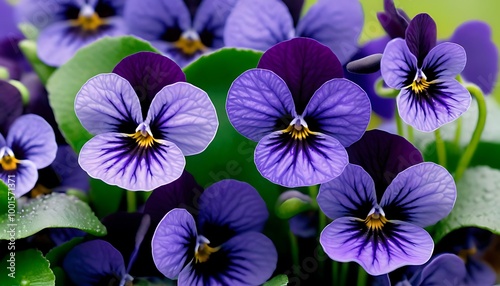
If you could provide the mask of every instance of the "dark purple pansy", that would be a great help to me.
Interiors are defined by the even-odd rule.
[[[47,122],[42,118],[36,115],[23,115],[15,120],[8,132],[6,138],[0,134],[0,179],[6,183],[14,181],[16,186],[13,192],[17,198],[29,192],[35,185],[38,178],[38,174],[37,170],[44,168],[51,164],[56,156],[57,146],[53,130]]]
[[[267,210],[264,202],[255,189],[246,183],[233,180],[223,180],[207,188],[200,198],[200,207],[197,221],[187,210],[177,208],[168,212],[157,227],[152,242],[153,259],[158,270],[170,279],[178,279],[178,285],[261,285],[273,274],[277,261],[277,252],[271,240],[260,233],[268,216]]]
[[[389,87],[402,90],[397,98],[398,110],[401,117],[406,123],[421,131],[430,132],[454,120],[464,113],[470,105],[471,99],[470,93],[454,78],[464,69],[466,62],[465,50],[459,45],[454,43],[442,43],[436,46],[436,25],[433,19],[427,14],[419,14],[412,19],[406,31],[406,39],[394,39],[387,44],[381,62],[381,72],[384,80]]]
[[[63,64],[68,60],[81,48],[104,36],[117,36],[126,34],[125,24],[121,16],[123,12],[124,0],[68,0],[64,1],[54,0],[22,0],[17,6],[19,17],[21,21],[29,22],[35,26],[41,31],[37,41],[37,52],[40,59],[47,64],[53,66],[59,66]]]
[[[2,106],[2,111],[0,114],[0,133],[6,134],[13,122],[17,118],[22,114],[23,110],[23,105],[22,98],[21,94],[18,89],[6,81],[0,79],[0,106]]]
[[[335,53],[342,64],[346,63],[358,49],[357,42],[363,26],[363,13],[361,5],[358,0],[321,0],[311,7],[301,19],[297,20],[301,10],[303,1],[299,0],[292,1],[272,0],[239,0],[228,19],[224,34],[224,39],[227,46],[250,48],[261,50],[266,50],[278,43],[296,37],[305,37],[312,38],[326,45]]]
[[[327,182],[340,174],[348,162],[347,154],[345,148],[358,140],[364,132],[370,119],[370,104],[365,92],[360,87],[348,80],[342,78],[343,72],[339,61],[330,49],[314,40],[305,38],[296,38],[276,45],[264,53],[256,69],[247,70],[234,81],[228,93],[226,108],[230,122],[239,133],[251,140],[259,142],[255,151],[255,162],[258,170],[266,178],[274,183],[289,187],[307,186]]]
[[[79,164],[90,176],[130,190],[151,190],[174,181],[181,176],[185,165],[185,156],[197,154],[203,151],[214,138],[218,125],[217,117],[214,106],[205,92],[191,84],[179,81],[183,79],[182,71],[174,62],[163,56],[156,54],[143,52],[125,58],[118,64],[113,73],[97,75],[84,84],[75,99],[75,112],[83,126],[91,133],[96,135],[83,146],[79,156]]]
[[[377,17],[380,23],[384,29],[391,39],[400,38],[405,38],[406,30],[409,24],[410,20],[404,11],[400,9],[396,9],[395,5],[393,0],[384,0],[384,12],[377,13]]]
[[[201,55],[224,46],[223,33],[226,20],[236,0],[208,0],[194,1],[172,0],[129,0],[125,9],[125,18],[131,33],[151,42],[154,46],[181,66],[184,66]]]

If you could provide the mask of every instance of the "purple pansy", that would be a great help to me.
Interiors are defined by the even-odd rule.
[[[358,140],[364,132],[370,119],[370,104],[365,92],[358,86],[350,81],[342,78],[343,74],[340,62],[330,49],[314,40],[305,38],[296,38],[276,45],[264,53],[256,69],[247,70],[234,81],[228,93],[226,108],[230,122],[239,133],[251,140],[259,142],[255,151],[255,162],[258,170],[266,178],[274,183],[289,187],[308,186],[326,182],[340,175],[349,161],[345,148]]]
[[[35,26],[41,31],[37,41],[37,52],[40,59],[47,64],[53,66],[59,66],[63,64],[67,61],[75,54],[77,50],[104,36],[117,36],[126,34],[125,24],[121,16],[123,12],[124,0],[68,0],[64,1],[54,0],[22,0],[17,6],[20,20],[29,22]]]
[[[6,134],[13,122],[22,114],[23,110],[23,106],[22,97],[20,91],[15,87],[8,82],[0,79],[0,106],[2,106],[3,111],[0,115],[0,133]]]
[[[228,19],[224,34],[224,39],[227,46],[250,48],[261,50],[266,50],[278,43],[296,37],[306,37],[315,39],[329,47],[335,53],[342,64],[346,63],[354,54],[358,48],[357,44],[363,25],[363,13],[361,5],[358,0],[321,0],[311,7],[302,18],[298,20],[303,3],[301,0],[239,0]]]
[[[223,33],[226,20],[232,8],[237,0],[208,0],[194,1],[172,0],[129,0],[125,9],[125,16],[130,32],[150,42],[163,53],[174,60],[179,66],[184,66],[201,55],[224,46]]]
[[[42,118],[36,115],[24,115],[15,120],[11,126],[5,139],[0,133],[0,179],[6,183],[15,182],[15,189],[12,191],[17,198],[29,192],[35,185],[38,178],[38,174],[37,170],[46,167],[51,164],[56,156],[57,148],[54,132],[48,123]]]
[[[115,68],[113,73],[97,75],[84,84],[75,99],[75,112],[83,126],[95,136],[82,147],[79,158],[80,165],[90,176],[130,190],[150,190],[169,183],[180,177],[185,165],[185,156],[197,154],[203,151],[214,138],[218,125],[215,109],[207,94],[203,90],[183,81],[185,77],[180,68],[168,58],[154,53],[143,52],[125,58]]]
[[[464,113],[470,105],[471,99],[470,93],[454,78],[464,69],[466,62],[465,50],[459,45],[454,43],[442,43],[436,46],[436,25],[433,19],[427,14],[418,14],[410,23],[406,31],[406,39],[395,39],[388,43],[384,51],[381,62],[381,72],[386,84],[393,88],[402,90],[396,99],[400,116],[408,124],[421,131],[430,132],[454,120]]]
[[[153,259],[158,270],[170,279],[178,279],[178,285],[261,285],[273,274],[277,261],[277,252],[271,240],[260,233],[268,217],[268,213],[264,202],[255,189],[246,183],[233,180],[223,180],[207,188],[200,198],[199,203],[199,213],[196,221],[187,210],[176,208],[167,213],[157,227],[152,242]]]

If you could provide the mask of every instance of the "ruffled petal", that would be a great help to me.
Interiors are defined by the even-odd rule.
[[[409,49],[413,55],[417,58],[418,63],[418,67],[422,67],[423,60],[431,50],[436,46],[437,38],[437,29],[436,24],[432,18],[432,17],[427,14],[423,13],[415,16],[410,22],[406,30],[405,40]]]
[[[133,191],[144,190],[148,191],[172,182],[181,176],[185,165],[185,159],[180,149],[173,143],[163,140],[156,140],[151,147],[142,147],[137,144],[135,139],[125,134],[117,133],[104,133],[96,136],[86,143],[82,148],[79,157],[79,164],[91,177],[103,180],[106,184],[115,185]]]
[[[5,171],[0,164],[0,178],[6,185],[14,184],[16,188],[11,188],[14,195],[18,198],[27,193],[31,191],[35,185],[38,178],[38,174],[36,166],[30,161],[27,160],[17,164],[17,168],[14,170]]]
[[[347,0],[320,0],[308,10],[307,14],[299,21],[297,28],[297,35],[303,37],[307,37],[315,39],[329,47],[335,54],[343,65],[351,58],[355,54],[358,48],[358,38],[362,30],[364,22],[364,17],[362,7],[359,1]]]
[[[420,280],[418,285],[441,285],[445,284],[454,285],[461,285],[466,275],[466,270],[464,262],[457,256],[452,254],[441,254],[432,259],[424,268],[421,273]],[[475,284],[478,285],[491,285],[489,284]]]
[[[206,149],[215,136],[218,126],[218,120],[215,108],[207,93],[200,89],[188,83],[180,82],[165,87],[156,95],[151,104],[146,121],[150,124],[151,129],[155,138],[169,141],[175,143],[185,156],[197,154]]]
[[[469,107],[471,103],[471,96],[467,89],[454,79],[445,79],[431,85],[428,91],[428,95],[420,98],[410,88],[403,90],[397,98],[398,111],[404,122],[420,131],[427,132],[431,132],[444,125],[453,121],[462,115]]]
[[[431,256],[434,246],[431,236],[422,228],[408,223],[397,221],[390,221],[383,226],[382,232],[376,232],[368,231],[363,220],[347,217],[343,217],[335,220],[324,229],[320,237],[320,242],[328,256],[333,260],[341,262],[349,262],[354,261],[358,263],[371,275],[380,275],[388,273],[400,267],[407,265],[421,265],[428,261]]]
[[[321,185],[317,199],[318,204],[323,212],[332,220],[342,217],[348,217],[365,218],[373,207],[377,204],[377,200],[373,181],[367,172],[362,169],[359,165],[348,164],[341,175],[330,181]]]
[[[467,59],[465,51],[460,45],[448,42],[446,43],[442,43],[433,48],[425,58],[423,63],[422,70],[427,77],[429,81],[436,79],[447,78],[451,77],[452,78],[459,74],[465,67]]]
[[[74,10],[79,11],[81,4],[80,6],[79,0],[69,0],[63,2],[59,0],[21,0],[15,6],[17,17],[19,22],[29,22],[34,25],[40,30],[57,21],[63,21],[67,19],[65,12],[69,10]]]
[[[290,123],[291,119],[295,114],[295,108],[291,94],[285,82],[278,76],[270,70],[258,69],[253,69],[245,72],[236,79],[231,86],[228,92],[226,107],[228,117],[231,123],[238,132],[253,141],[258,141],[262,138],[280,127],[286,127]]]
[[[365,131],[370,120],[371,110],[370,102],[366,92],[353,82],[345,79],[332,79],[324,84],[316,91],[304,110],[303,116],[308,125],[310,130],[320,132],[333,137],[346,147],[359,140]]]
[[[12,125],[7,136],[6,141],[7,145],[11,148],[15,156],[19,160],[30,160],[38,170],[39,169],[46,167],[52,163],[56,156],[57,150],[57,146],[54,133],[51,127],[44,119],[37,115],[32,114],[28,114],[18,118]]]
[[[119,75],[110,73],[111,74],[100,74],[90,79],[85,83],[77,94],[75,100],[75,113],[86,130],[93,134],[98,134],[106,132],[121,132],[129,134],[134,133],[136,128],[143,121],[139,99],[136,95],[130,83]]]
[[[330,136],[321,134],[311,135],[303,140],[293,140],[289,134],[278,131],[268,135],[261,139],[255,150],[255,161],[257,168],[262,176],[274,183],[287,187],[292,187],[309,186],[328,182],[341,174],[348,162],[347,153],[339,141]]]
[[[198,236],[194,219],[185,209],[173,209],[165,215],[157,227],[152,240],[152,253],[154,262],[158,270],[169,279],[175,279],[193,256],[197,237]]]
[[[224,33],[226,21],[232,10],[238,0],[213,0],[209,1],[202,1],[199,6],[196,12],[193,23],[193,27],[201,36],[204,33],[208,33],[212,37],[210,47],[213,48],[220,48],[224,46]]]
[[[389,186],[381,199],[380,204],[385,213],[386,217],[390,220],[402,220],[423,227],[431,225],[437,222],[448,215],[451,211],[454,205],[456,198],[456,186],[452,177],[444,167],[430,162],[425,162],[411,167],[399,173]]]
[[[277,43],[290,39],[294,34],[294,30],[293,21],[287,8],[281,0],[239,0],[227,20],[224,33],[224,39],[226,46],[249,48],[265,51]]]
[[[128,81],[135,91],[141,104],[142,115],[145,119],[151,102],[157,93],[166,86],[178,82],[185,82],[186,78],[180,67],[170,59],[157,53],[147,52],[139,52],[123,59],[113,68],[113,73],[117,74]]]
[[[327,47],[312,39],[306,38],[296,38],[291,40],[279,43],[265,52],[259,62],[258,68],[271,70],[284,80],[292,94],[296,108],[297,114],[301,115],[310,99],[316,91],[327,81],[334,78],[343,78],[343,73],[342,66],[334,53]]]
[[[18,89],[6,81],[0,79],[0,106],[2,106],[2,113],[0,113],[0,132],[6,134],[8,129],[15,119],[19,117],[23,113],[23,108],[22,97]]]
[[[417,71],[417,59],[410,51],[405,41],[399,38],[390,41],[385,48],[381,61],[381,73],[384,80],[387,85],[393,88],[400,89],[410,84],[413,80]]]
[[[380,23],[390,38],[394,39],[395,38],[405,38],[405,33],[408,26],[409,22],[404,16],[400,14],[400,12],[395,6],[393,0],[384,0],[384,12],[377,13],[377,17]]]

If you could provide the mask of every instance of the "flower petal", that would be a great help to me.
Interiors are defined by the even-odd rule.
[[[52,163],[56,156],[57,150],[57,146],[54,133],[51,127],[44,119],[37,115],[31,114],[20,116],[12,125],[6,139],[7,146],[10,146],[16,158],[20,160],[29,160],[39,169],[46,167]]]
[[[460,285],[463,281],[466,275],[466,270],[464,262],[457,256],[452,254],[440,254],[434,258],[426,265],[422,271],[421,276],[420,285],[441,285],[445,284],[452,285]],[[478,285],[490,285],[488,284],[475,284]]]
[[[287,8],[281,0],[239,0],[232,11],[227,20],[224,33],[224,39],[226,46],[249,48],[265,51],[277,43],[290,39],[294,33],[293,21]]]
[[[156,138],[166,140],[175,143],[185,156],[197,154],[206,149],[215,136],[218,126],[218,121],[215,108],[207,93],[191,84],[182,82],[180,82],[164,87],[156,96],[151,103],[146,121],[150,124],[153,134]]]
[[[384,12],[377,13],[377,17],[380,23],[390,38],[394,39],[395,38],[405,38],[405,32],[407,28],[409,23],[406,18],[402,15],[400,13],[396,8],[394,4],[393,0],[384,0]]]
[[[100,74],[90,79],[85,83],[77,94],[75,100],[75,113],[86,130],[93,134],[98,134],[108,132],[121,132],[129,134],[133,134],[138,125],[143,121],[139,100],[129,82],[117,74]]]
[[[195,222],[192,216],[185,209],[173,209],[165,215],[157,227],[152,240],[152,253],[154,262],[158,270],[169,279],[175,279],[184,267],[194,255],[194,249],[198,235]]]
[[[89,178],[86,172],[82,170],[78,163],[78,156],[69,145],[60,145],[58,147],[56,157],[50,167],[51,167],[60,179],[60,185],[54,191],[65,191],[71,188],[80,190],[86,193],[90,188]]]
[[[423,60],[431,50],[436,46],[437,38],[437,31],[436,24],[432,18],[432,17],[427,14],[423,13],[415,16],[410,22],[406,30],[405,40],[411,53],[417,58],[418,62],[418,67],[422,67]]]
[[[35,185],[38,178],[38,174],[36,166],[30,161],[26,160],[18,164],[16,170],[6,171],[0,166],[0,179],[6,184],[15,184],[15,187],[12,191],[14,195],[18,198],[27,193],[31,191]]]
[[[494,285],[497,278],[496,272],[494,270],[489,264],[473,256],[467,260],[466,265],[466,276],[463,282],[466,285]]]
[[[294,26],[297,24],[301,15],[302,9],[303,9],[305,0],[282,0],[282,1],[287,7],[293,20]]]
[[[339,141],[330,136],[321,134],[311,135],[307,138],[303,140],[292,140],[289,135],[280,131],[268,135],[261,139],[255,150],[255,161],[257,168],[262,176],[274,183],[287,187],[292,187],[309,186],[328,182],[341,174],[348,162],[347,153]]]
[[[348,217],[365,218],[373,207],[377,204],[377,200],[373,181],[367,172],[362,169],[359,165],[348,164],[341,175],[330,181],[321,185],[317,199],[318,204],[323,212],[332,220],[342,217]]]
[[[8,129],[15,119],[19,117],[22,114],[23,110],[22,96],[18,89],[6,81],[0,79],[0,106],[2,106],[2,111],[0,114],[0,132],[6,134]]]
[[[292,96],[285,82],[273,72],[269,70],[259,69],[252,69],[245,72],[236,79],[232,84],[228,92],[226,107],[228,117],[231,123],[238,132],[253,141],[258,141],[263,137],[281,127],[286,128],[295,114],[295,108]]]
[[[456,198],[456,186],[452,177],[446,169],[434,163],[426,162],[412,166],[398,174],[389,186],[381,199],[380,204],[388,220],[400,220],[412,223],[419,226],[424,227],[434,224],[449,214],[453,208]]]
[[[346,147],[359,140],[365,131],[370,120],[371,110],[370,102],[366,92],[353,82],[345,79],[332,79],[324,84],[316,91],[304,110],[303,116],[308,125],[310,130],[319,132],[333,137]]]
[[[224,47],[224,33],[226,21],[232,9],[239,0],[213,0],[209,1],[201,1],[193,21],[193,29],[199,33],[197,34],[203,35],[203,33],[209,33],[212,38],[211,40],[211,44],[207,42],[205,44],[209,45],[210,48],[218,49]]]
[[[412,126],[419,131],[427,132],[431,132],[444,125],[453,121],[462,115],[469,107],[471,103],[471,96],[467,89],[454,79],[447,79],[431,85],[428,91],[428,95],[419,99],[417,95],[415,95],[411,89],[402,90],[397,99],[398,110],[400,115],[404,122]]]
[[[328,256],[333,260],[341,262],[347,262],[354,261],[358,263],[371,275],[380,275],[388,273],[399,267],[407,265],[421,265],[428,261],[431,256],[434,246],[431,236],[422,228],[408,223],[397,221],[391,221],[385,224],[381,233],[367,232],[364,221],[354,218],[344,217],[335,220],[324,229],[320,237],[320,242]]]
[[[183,171],[185,164],[185,159],[180,149],[173,143],[164,140],[160,140],[149,147],[140,147],[133,138],[124,134],[116,133],[104,133],[96,136],[86,143],[82,148],[79,157],[79,164],[91,177],[103,180],[106,184],[116,185],[123,188],[134,191],[141,190],[152,190],[160,186],[170,183],[180,177]]]
[[[463,70],[466,64],[467,59],[465,51],[460,45],[448,42],[446,43],[442,43],[434,47],[425,58],[423,64],[422,69],[425,75],[428,77],[429,81],[436,79],[446,78],[450,77],[453,78]]]
[[[178,82],[182,82],[186,81],[185,75],[177,64],[170,59],[157,53],[147,52],[139,52],[123,59],[113,68],[113,73],[117,74],[127,80],[134,89],[138,97],[141,104],[142,115],[145,119],[151,102],[157,93],[166,86]]]
[[[264,201],[255,188],[247,183],[235,180],[227,179],[218,182],[207,188],[200,198],[199,203],[200,210],[198,218],[198,225],[201,233],[210,240],[211,244],[217,246],[228,240],[235,235],[251,231],[261,232],[269,215],[266,205]]]
[[[307,14],[300,20],[297,26],[297,35],[303,37],[307,37],[315,39],[329,47],[336,55],[342,64],[347,63],[350,58],[355,54],[358,48],[358,38],[361,33],[363,27],[364,17],[362,7],[359,1],[347,0],[320,0],[308,10]]]
[[[381,61],[381,73],[384,80],[387,85],[393,88],[400,89],[409,85],[414,78],[417,71],[417,59],[410,51],[406,43],[403,39],[398,38],[390,41],[385,48]]]
[[[284,80],[292,94],[296,108],[297,114],[301,115],[310,99],[313,95],[324,83],[333,78],[339,78],[343,77],[343,72],[342,67],[338,59],[332,51],[327,47],[312,39],[306,38],[296,38],[291,40],[282,42],[274,46],[265,52],[259,62],[258,68],[271,70]]]

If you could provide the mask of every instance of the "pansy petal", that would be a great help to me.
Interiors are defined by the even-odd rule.
[[[284,80],[292,94],[296,108],[297,114],[301,115],[307,104],[317,89],[330,79],[343,77],[343,72],[341,64],[335,54],[327,47],[312,39],[306,38],[296,38],[291,40],[282,42],[274,46],[265,52],[259,62],[258,68],[271,70]]]
[[[358,38],[362,30],[364,21],[362,6],[357,0],[320,0],[308,10],[307,14],[299,21],[297,28],[297,35],[303,37],[307,37],[315,39],[329,47],[336,55],[343,65],[354,55],[358,48]]]
[[[139,52],[123,59],[113,68],[113,73],[117,74],[127,80],[133,88],[139,98],[141,105],[143,119],[147,116],[147,112],[154,97],[163,87],[181,81],[186,81],[185,75],[177,64],[170,59],[157,53],[147,52]]]
[[[79,4],[79,0],[67,0],[63,2],[59,0],[19,0],[15,7],[17,14],[18,22],[29,22],[40,30],[57,21],[64,21],[67,17],[65,12],[71,9],[78,11],[80,6]]]
[[[294,34],[293,21],[287,8],[281,0],[239,0],[227,20],[224,33],[224,39],[226,46],[249,48],[265,51],[275,44],[291,38]]]
[[[85,242],[74,247],[67,253],[63,261],[63,268],[71,280],[79,286],[85,286],[98,285],[100,282],[107,281],[114,277],[118,277],[120,279],[126,275],[125,264],[122,256],[119,251],[115,249],[112,245],[105,241],[101,240],[93,240],[91,241]]]
[[[295,27],[298,22],[304,5],[305,0],[282,0],[282,1],[287,7],[293,20],[294,25]]]
[[[453,254],[445,253],[447,254],[442,254],[432,259],[432,261],[427,264],[422,271],[420,277],[421,277],[418,285],[461,285],[466,275],[466,270],[464,262],[457,256]],[[478,285],[493,285],[491,284],[475,284]]]
[[[236,79],[231,86],[228,92],[226,107],[228,117],[231,123],[238,132],[249,139],[254,141],[258,141],[263,137],[279,128],[285,129],[288,125],[295,114],[295,108],[291,94],[285,82],[278,76],[270,70],[258,69],[252,69],[245,72]]]
[[[466,276],[463,282],[466,285],[494,285],[497,277],[496,273],[490,265],[483,261],[475,257],[469,257],[465,265],[466,267]]]
[[[370,120],[371,110],[370,102],[366,92],[353,82],[345,79],[332,79],[324,84],[316,91],[306,107],[303,114],[304,119],[308,124],[309,129],[313,131],[317,131],[333,137],[346,147],[359,140],[365,131]]]
[[[323,212],[332,220],[342,217],[352,217],[363,218],[367,216],[370,211],[377,203],[374,184],[371,176],[358,165],[348,164],[341,175],[327,183],[321,184],[317,200],[318,204]]]
[[[10,184],[13,182],[15,183],[15,187],[13,190],[14,195],[18,198],[27,193],[34,187],[36,183],[38,178],[38,174],[36,166],[30,161],[27,160],[17,164],[17,168],[14,170],[5,171],[0,164],[0,179],[6,184]]]
[[[173,143],[163,140],[158,140],[148,147],[142,147],[137,144],[135,139],[127,135],[119,133],[104,133],[96,136],[87,142],[82,148],[79,157],[79,164],[91,177],[100,179],[109,184],[118,186],[132,191],[143,190],[148,191],[169,183],[180,177],[185,165],[185,159],[180,149]]]
[[[6,146],[6,144],[7,146],[6,141],[2,134],[0,132],[0,151],[1,149],[1,148]],[[1,154],[2,156],[4,155],[2,154]]]
[[[425,58],[423,63],[422,70],[429,80],[429,81],[442,78],[454,77],[460,73],[464,69],[467,59],[465,51],[460,45],[453,43],[445,42],[447,43],[442,43],[433,48]]]
[[[20,34],[16,24],[14,6],[6,0],[2,0],[0,3],[0,27],[3,27],[0,31],[0,39],[4,39],[10,37]]]
[[[381,73],[384,80],[387,85],[393,88],[400,89],[408,85],[408,81],[414,79],[417,69],[417,59],[410,51],[406,43],[403,39],[398,38],[390,41],[385,48],[381,61]]]
[[[60,145],[58,147],[56,157],[50,167],[53,169],[60,179],[60,186],[57,187],[57,191],[65,191],[71,188],[87,192],[90,188],[89,178],[86,172],[82,170],[78,163],[78,156],[69,145]]]
[[[405,32],[407,28],[409,23],[406,18],[402,15],[400,13],[396,8],[394,4],[393,0],[384,0],[384,12],[377,13],[377,17],[380,23],[390,38],[394,39],[395,38],[405,38]]]
[[[85,83],[77,94],[75,100],[75,113],[84,127],[92,134],[98,134],[106,132],[123,132],[129,134],[133,134],[138,125],[143,121],[139,100],[129,82],[118,75],[110,73],[111,74],[100,74],[90,79]]]
[[[424,227],[434,224],[449,214],[453,207],[456,199],[456,186],[450,173],[443,167],[434,163],[426,162],[412,166],[398,174],[389,186],[381,199],[380,204],[385,213],[386,217],[390,220],[400,220],[412,223],[419,226]]]
[[[491,93],[496,82],[499,68],[498,65],[498,48],[492,40],[492,33],[491,28],[487,23],[479,21],[470,21],[464,23],[457,28],[450,39],[450,41],[460,45],[465,49],[467,56],[467,63],[462,73],[464,79],[479,86],[486,95]]]
[[[21,94],[18,89],[6,81],[0,79],[0,106],[2,107],[2,111],[0,114],[0,132],[6,134],[8,129],[15,119],[21,115],[23,111],[23,107],[22,98]]]
[[[427,132],[432,132],[443,125],[453,121],[462,115],[469,107],[471,103],[471,96],[468,90],[457,81],[451,78],[451,79],[440,80],[438,83],[432,84],[427,97],[418,98],[411,89],[402,90],[400,94],[397,98],[398,111],[404,122],[420,131]]]
[[[421,67],[424,59],[431,50],[436,46],[437,38],[437,31],[436,24],[432,18],[432,17],[427,14],[423,13],[417,15],[411,20],[407,29],[406,30],[405,40],[411,53],[417,58],[418,62],[418,67]]]
[[[292,140],[289,134],[279,131],[270,134],[261,139],[255,150],[255,161],[257,168],[262,176],[274,183],[287,187],[292,187],[309,186],[328,182],[341,174],[348,162],[347,153],[339,141],[330,136],[321,134],[311,135],[303,140]]]
[[[51,127],[44,119],[37,115],[32,114],[28,114],[18,118],[12,125],[7,136],[6,141],[7,145],[12,149],[16,158],[20,160],[28,160],[34,163],[37,169],[40,169],[46,167],[52,163],[56,156],[57,150],[57,146],[54,133]]]
[[[165,215],[157,227],[152,240],[152,253],[154,262],[158,270],[169,279],[175,279],[184,267],[194,255],[194,249],[198,235],[195,222],[192,216],[185,209],[173,209]]]
[[[207,93],[200,89],[188,83],[180,82],[165,87],[156,95],[151,104],[146,121],[150,124],[153,135],[158,139],[167,140],[176,144],[182,151],[185,156],[197,154],[206,149],[215,136],[218,126],[218,120],[215,108]]]
[[[232,9],[239,0],[212,0],[210,1],[201,1],[193,21],[193,29],[203,36],[203,33],[209,33],[212,38],[210,44],[207,42],[211,48],[220,48],[224,46],[224,32],[226,21]]]
[[[384,225],[381,233],[368,232],[365,225],[364,221],[356,218],[343,217],[335,220],[324,229],[320,236],[320,242],[328,256],[333,260],[341,262],[347,262],[354,261],[358,263],[371,275],[380,275],[388,273],[399,267],[407,265],[421,265],[428,261],[431,256],[434,246],[431,236],[423,228],[408,223],[397,221],[390,221]]]

